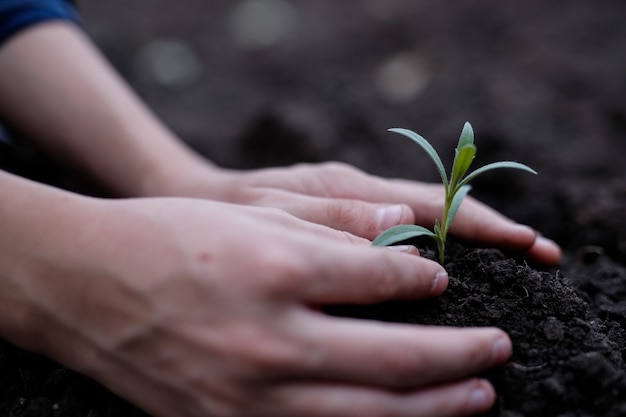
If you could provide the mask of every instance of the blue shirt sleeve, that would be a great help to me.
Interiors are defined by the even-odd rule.
[[[10,37],[25,28],[34,24],[49,20],[65,20],[79,23],[80,19],[76,11],[69,1],[63,0],[0,0],[0,44],[4,42]]]

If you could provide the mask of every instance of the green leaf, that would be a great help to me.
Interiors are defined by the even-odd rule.
[[[457,148],[461,148],[467,145],[473,145],[474,143],[474,132],[472,127],[470,123],[466,122],[464,125],[463,129],[458,142]]]
[[[469,174],[458,184],[457,188],[462,187],[477,176],[485,172],[496,169],[503,168],[507,168],[518,169],[526,171],[537,175],[537,172],[526,165],[517,162],[509,161],[501,161],[489,164],[477,169]]]
[[[471,164],[474,159],[476,152],[476,148],[472,143],[466,144],[459,148],[455,149],[455,157],[452,170],[450,184],[453,189],[455,188],[459,181],[461,181],[463,177],[469,168]]]
[[[427,140],[418,134],[410,130],[401,128],[394,128],[388,130],[391,132],[398,133],[407,137],[415,142],[423,148],[435,164],[445,186],[447,187],[449,183],[445,169],[441,159],[436,151],[430,144]]]
[[[442,237],[441,229],[441,225],[439,219],[435,219],[434,228],[433,228],[435,236],[439,237],[438,238]]]
[[[378,236],[371,244],[375,246],[389,246],[413,238],[423,236],[428,236],[435,237],[435,234],[431,231],[421,226],[415,225],[399,225],[390,228]]]
[[[443,230],[444,236],[447,235],[448,230],[463,200],[467,195],[471,189],[471,185],[464,185],[458,190],[454,196],[449,209],[447,217],[444,221],[445,221]]]
[[[474,132],[470,123],[466,122],[461,133],[455,152],[455,156],[453,166],[451,173],[450,183],[452,189],[456,188],[456,184],[461,180],[469,168],[476,154],[476,148],[474,144]]]

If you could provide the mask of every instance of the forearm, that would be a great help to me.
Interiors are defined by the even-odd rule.
[[[176,179],[182,169],[194,169],[197,165],[206,168],[209,164],[191,151],[165,126],[150,111],[111,67],[82,32],[70,23],[54,22],[41,24],[19,33],[0,49],[0,116],[13,128],[43,149],[91,176],[117,196],[135,196],[160,194],[161,183]]]
[[[143,213],[134,212],[128,217],[130,202],[148,200],[100,199],[79,195],[28,180],[0,171],[0,188],[3,197],[0,201],[0,314],[0,337],[22,347],[48,356],[67,366],[85,373],[92,373],[109,347],[126,334],[139,317],[145,317],[149,308],[144,301],[143,292],[137,289],[142,280],[154,279],[155,271],[143,252],[138,254],[133,250],[139,247],[146,248],[150,243],[150,237],[140,236],[130,230],[131,226],[142,223]],[[140,273],[128,274],[128,265],[140,269]]]
[[[40,348],[44,344],[41,330],[52,325],[52,317],[45,314],[48,301],[62,297],[62,291],[68,287],[52,265],[52,258],[60,254],[76,252],[85,242],[80,241],[81,237],[89,233],[90,222],[86,219],[87,212],[84,208],[90,199],[29,181],[0,171],[0,189],[3,197],[0,201],[0,266],[0,335],[25,347],[33,348],[37,339]]]

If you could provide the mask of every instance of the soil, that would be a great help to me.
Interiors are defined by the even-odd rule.
[[[562,244],[565,256],[558,267],[546,270],[494,249],[473,247],[466,242],[450,242],[446,264],[451,279],[449,289],[440,299],[424,302],[394,302],[363,308],[343,307],[334,312],[387,321],[466,326],[496,325],[508,331],[514,343],[514,355],[506,366],[487,373],[501,397],[489,416],[522,417],[620,417],[626,415],[626,186],[623,176],[623,156],[626,152],[626,3],[619,0],[525,0],[475,0],[468,3],[450,0],[266,1],[283,32],[247,38],[240,28],[245,2],[190,0],[79,0],[86,28],[116,67],[166,123],[195,149],[223,166],[241,169],[331,160],[348,162],[377,175],[437,181],[436,171],[424,153],[404,139],[386,132],[389,127],[408,127],[428,138],[448,162],[464,121],[473,123],[478,148],[477,165],[513,158],[540,171],[537,177],[513,171],[486,174],[474,182],[473,196]],[[144,414],[94,382],[42,358],[4,343],[0,347],[0,414],[14,417],[57,416],[140,416]],[[59,184],[57,167],[36,174],[39,179]],[[418,241],[423,257],[435,255],[428,243]],[[173,69],[162,63],[169,53],[179,58]]]

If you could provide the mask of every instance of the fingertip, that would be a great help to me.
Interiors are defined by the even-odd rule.
[[[542,236],[539,236],[536,241],[534,246],[536,250],[544,254],[546,261],[550,262],[550,264],[556,264],[559,262],[562,255],[562,251],[559,245],[554,241],[549,239]]]
[[[533,244],[527,253],[528,258],[539,264],[546,266],[552,266],[556,265],[561,261],[562,251],[558,244],[551,240],[542,236],[537,236]]]
[[[512,343],[508,335],[504,331],[497,329],[498,335],[492,345],[492,357],[495,364],[501,364],[507,361],[510,357],[512,353]]]
[[[480,413],[489,410],[493,405],[496,399],[496,394],[493,386],[488,381],[480,379],[476,379],[471,382],[472,386],[469,392],[468,399],[468,411],[472,413]]]
[[[527,258],[532,261],[543,266],[553,266],[559,263],[562,255],[561,247],[553,241],[541,235],[534,229],[525,225],[516,225],[512,236],[518,247],[525,248]]]
[[[436,273],[431,287],[430,296],[436,297],[442,294],[446,289],[448,285],[449,280],[448,273],[444,270],[443,270]]]

